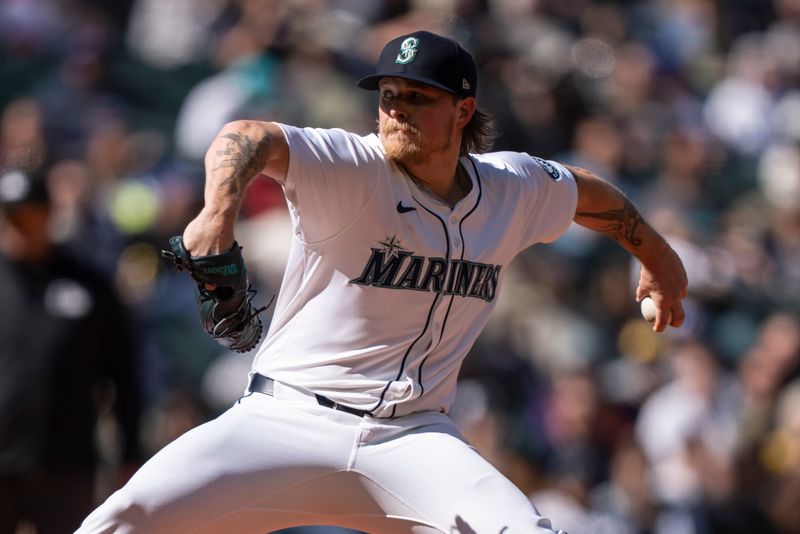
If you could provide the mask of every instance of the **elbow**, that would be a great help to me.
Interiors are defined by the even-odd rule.
[[[581,212],[592,211],[598,198],[602,193],[607,185],[604,181],[592,173],[583,169],[576,167],[567,167],[571,172],[576,183],[578,194],[575,221]]]

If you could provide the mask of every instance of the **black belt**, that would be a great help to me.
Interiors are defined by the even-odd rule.
[[[251,376],[248,390],[252,392],[256,392],[272,396],[274,395],[274,386],[275,382],[273,379],[254,372]],[[319,394],[314,394],[319,405],[361,417],[369,415],[369,412],[349,407],[335,402]]]

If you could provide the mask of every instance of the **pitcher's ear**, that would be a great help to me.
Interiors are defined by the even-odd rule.
[[[467,97],[467,98],[460,100],[458,104],[459,108],[458,120],[459,126],[463,128],[468,124],[475,112],[476,108],[476,102],[474,97]]]

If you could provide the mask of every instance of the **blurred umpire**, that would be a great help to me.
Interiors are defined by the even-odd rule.
[[[34,526],[38,534],[72,532],[92,507],[99,458],[96,435],[97,422],[101,414],[114,414],[120,430],[117,449],[120,464],[134,463],[138,457],[138,386],[133,339],[126,313],[107,281],[61,250],[50,238],[48,191],[42,178],[18,169],[0,170],[0,347],[0,533],[14,533],[22,523]]]

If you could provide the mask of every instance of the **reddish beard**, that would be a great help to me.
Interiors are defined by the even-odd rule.
[[[423,153],[421,133],[417,128],[408,123],[403,123],[391,120],[387,120],[380,129],[380,135],[387,159],[397,162],[412,161],[418,158]]]

